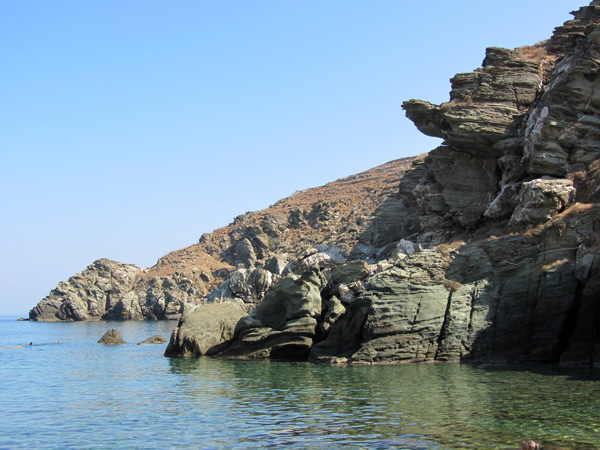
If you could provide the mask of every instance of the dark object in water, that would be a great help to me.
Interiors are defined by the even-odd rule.
[[[106,332],[98,342],[107,345],[113,345],[113,346],[125,344],[126,342],[122,338],[118,330],[111,328]]]
[[[164,336],[160,335],[154,335],[138,343],[138,345],[145,344],[160,344],[165,343],[168,341],[167,340]]]

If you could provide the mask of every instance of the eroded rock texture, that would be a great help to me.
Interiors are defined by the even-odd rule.
[[[442,146],[412,159],[412,167],[404,173],[408,161],[394,162],[313,190],[295,193],[264,211],[238,216],[230,226],[202,236],[198,244],[167,255],[149,270],[102,259],[58,287],[29,314],[33,320],[90,320],[128,316],[137,319],[182,317],[165,353],[170,356],[213,356],[252,359],[273,358],[361,364],[444,361],[540,362],[600,366],[600,77],[600,0],[574,13],[575,18],[557,29],[548,41],[514,50],[489,47],[481,68],[453,77],[449,102],[438,105],[416,99],[403,103],[406,114],[423,133],[444,139]]]
[[[164,355],[169,356],[196,357],[215,354],[228,348],[233,338],[233,331],[238,321],[247,314],[240,302],[228,302],[203,304],[192,309],[182,316],[177,327],[173,331]]]
[[[300,256],[311,264],[315,280],[318,271],[326,277],[328,284],[311,283],[311,306],[296,314],[286,298],[298,289],[299,275],[271,287],[254,313],[237,323],[234,344],[222,356],[261,358],[293,358],[332,363],[345,362],[358,364],[447,361],[540,362],[600,366],[599,215],[599,120],[600,90],[596,89],[600,65],[600,1],[580,10],[546,42],[514,50],[489,48],[481,69],[453,77],[449,103],[438,105],[414,99],[403,104],[408,116],[423,133],[445,139],[441,147],[417,158],[401,181],[398,191],[384,199],[373,215],[366,219],[357,243],[345,261],[313,256],[309,249]],[[289,266],[293,272],[303,268],[300,260]],[[335,276],[344,272],[351,278],[341,282]]]
[[[113,328],[111,328],[102,336],[98,342],[105,345],[114,346],[122,345],[126,343],[122,338],[118,330]]]
[[[263,298],[267,290],[286,273],[307,267],[314,263],[321,267],[346,262],[357,242],[357,238],[375,209],[397,189],[397,185],[413,158],[405,158],[389,162],[358,174],[334,181],[323,186],[296,192],[262,211],[245,213],[235,218],[230,225],[202,235],[199,243],[170,253],[159,259],[156,265],[145,269],[104,259],[96,261],[82,272],[61,283],[30,312],[30,319],[37,321],[60,321],[115,319],[150,320],[161,319],[178,319],[185,310],[204,303],[232,301],[241,301],[249,313]]]
[[[139,320],[178,319],[185,308],[197,303],[198,292],[197,287],[189,278],[179,273],[175,273],[164,277],[155,277],[146,282],[142,282],[146,270],[133,265],[103,259],[94,262],[83,271],[62,282],[31,310],[29,316],[32,321],[71,321],[107,319],[116,320],[124,319]]]
[[[453,78],[450,102],[438,106],[419,100],[410,100],[403,105],[409,118],[426,134],[443,138],[445,143],[426,157],[416,186],[404,194],[421,209],[418,219],[420,227],[416,232],[416,241],[438,245],[464,230],[478,229],[490,219],[497,221],[510,220],[512,224],[542,222],[564,210],[576,199],[577,173],[586,171],[599,156],[598,101],[600,97],[596,88],[599,63],[599,5],[594,2],[575,14],[575,19],[558,28],[550,40],[534,46],[511,50],[495,48],[488,49],[482,68],[467,74],[459,74]]]
[[[305,270],[301,275],[290,275],[282,279],[268,292],[263,300],[251,314],[241,319],[235,327],[232,345],[222,355],[249,358],[306,359],[316,335],[317,319],[321,313],[322,303],[321,292],[326,282],[317,267]]]

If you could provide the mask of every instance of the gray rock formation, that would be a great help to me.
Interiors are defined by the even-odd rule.
[[[555,179],[545,176],[522,184],[519,196],[519,202],[511,218],[510,224],[537,224],[544,223],[564,210],[575,199],[575,190],[573,186],[573,181],[568,179]]]
[[[160,335],[154,335],[138,343],[138,345],[149,344],[161,344],[166,343],[168,342],[166,338],[164,336]]]
[[[283,278],[268,291],[263,300],[251,314],[241,319],[236,325],[233,341],[230,347],[220,355],[251,359],[261,358],[284,359],[306,359],[315,338],[318,319],[321,314],[322,305],[321,292],[325,286],[326,280],[317,268],[309,268],[301,275],[290,275]]]
[[[290,268],[313,267],[309,276],[285,278],[268,290],[254,312],[237,323],[232,346],[219,355],[252,358],[305,358],[319,362],[360,364],[445,361],[536,362],[600,366],[600,249],[599,165],[598,160],[600,90],[596,88],[600,72],[600,2],[596,1],[582,9],[547,42],[514,50],[489,48],[482,69],[453,77],[450,102],[438,106],[414,99],[403,104],[409,117],[423,133],[445,139],[442,146],[417,159],[402,180],[398,192],[384,200],[361,232],[354,250],[332,266],[322,251],[308,248]],[[325,202],[312,214],[297,214],[294,224],[315,223],[328,216]],[[364,261],[346,263],[348,256]]]
[[[140,270],[137,266],[102,259],[96,261],[82,272],[73,276],[66,282],[62,282],[44,299],[34,308],[30,312],[30,320],[98,320],[108,311],[116,307],[123,296],[128,293],[135,282]]]
[[[507,237],[491,238],[476,244],[463,244],[453,248],[444,246],[414,254],[397,263],[393,268],[367,278],[364,292],[354,300],[354,322],[364,320],[363,327],[342,327],[344,334],[330,332],[328,338],[313,347],[311,358],[318,361],[344,358],[355,363],[423,362],[428,361],[553,362],[589,365],[599,362],[597,349],[600,344],[596,321],[600,311],[597,299],[597,276],[594,267],[598,254],[585,249],[585,241],[594,233],[593,229],[599,209],[595,208],[565,214],[543,227]],[[582,275],[576,277],[578,266]]]
[[[202,303],[232,299],[242,299],[250,312],[263,297],[265,291],[285,273],[299,271],[312,264],[317,257],[325,268],[345,262],[368,215],[393,192],[412,158],[406,158],[393,161],[320,187],[299,191],[260,212],[248,212],[237,217],[227,226],[202,235],[198,244],[171,252],[158,260],[157,264],[146,269],[103,259],[95,262],[82,272],[61,283],[29,313],[33,321],[113,320],[129,319],[136,320],[178,319],[184,310]],[[299,263],[297,255],[305,251],[307,247],[316,249],[316,254],[307,255]],[[130,274],[125,280],[119,273],[124,271]]]
[[[278,276],[267,270],[260,268],[252,269],[238,269],[230,274],[229,279],[219,285],[207,298],[207,303],[220,302],[238,299],[244,302],[250,310],[257,305],[262,299],[267,291],[274,283]]]
[[[30,313],[31,320],[86,320],[104,318],[166,318],[184,312],[166,350],[169,357],[210,355],[233,358],[309,359],[316,362],[365,364],[440,361],[540,362],[600,366],[600,13],[600,0],[594,0],[544,42],[515,50],[488,48],[482,68],[453,77],[449,102],[439,105],[415,99],[403,103],[406,114],[423,133],[445,139],[440,147],[416,158],[393,194],[381,179],[367,188],[368,196],[331,199],[335,192],[325,186],[316,196],[303,190],[277,203],[269,213],[249,213],[237,217],[227,231],[201,236],[204,254],[188,249],[160,261],[151,276],[142,269],[102,260],[57,288]],[[180,267],[183,261],[194,267],[207,260],[212,270],[159,272],[162,266]],[[365,174],[345,179],[344,190],[353,190]],[[204,283],[222,283],[209,295],[203,291]],[[192,310],[189,306],[209,302]]]
[[[155,277],[149,280],[144,280],[145,270],[133,265],[103,259],[94,262],[83,271],[62,282],[30,311],[29,318],[34,321],[75,321],[108,319],[113,320],[141,320],[178,319],[186,306],[189,307],[199,303],[201,299],[197,285],[188,277],[177,272],[164,277]]]
[[[423,211],[419,241],[430,244],[442,243],[457,229],[472,229],[484,219],[485,215],[498,219],[510,214],[518,202],[517,178],[524,175],[519,161],[522,151],[520,131],[529,109],[544,86],[544,78],[553,59],[539,46],[533,59],[526,50],[488,49],[482,68],[467,74],[460,74],[452,79],[451,101],[439,106],[418,100],[407,101],[403,105],[407,115],[424,134],[445,138],[444,145],[431,152],[425,160],[425,168],[421,167],[421,179],[410,193]],[[440,228],[446,230],[445,234],[436,233]]]
[[[195,357],[216,354],[228,348],[232,340],[235,327],[239,320],[247,314],[246,309],[237,301],[219,303],[203,304],[185,313],[180,320],[177,327],[172,332],[169,343],[165,352],[165,356]]]
[[[121,345],[126,343],[122,338],[118,330],[111,328],[102,336],[98,342],[102,344],[112,346],[116,346]]]

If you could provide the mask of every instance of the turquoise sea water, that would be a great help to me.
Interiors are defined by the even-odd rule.
[[[86,449],[109,448],[148,449],[221,449],[278,448],[321,449],[336,448],[363,449],[516,449],[520,440],[528,438],[569,449],[600,449],[600,372],[592,370],[564,370],[550,367],[524,366],[414,365],[361,367],[320,366],[304,363],[226,361],[206,358],[194,359],[164,358],[165,345],[134,345],[153,334],[169,335],[176,322],[111,322],[43,323],[17,322],[12,317],[0,319],[0,449]],[[96,342],[111,327],[117,328],[129,344],[109,348]]]

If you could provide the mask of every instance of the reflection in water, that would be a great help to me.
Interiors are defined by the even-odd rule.
[[[6,321],[0,323],[0,391],[1,419],[0,448],[23,449],[135,448],[154,449],[248,449],[292,447],[304,449],[356,448],[373,449],[514,449],[524,437],[570,449],[600,449],[598,414],[600,407],[600,371],[569,371],[540,367],[495,367],[451,365],[365,366],[353,367],[274,362],[163,358],[166,345],[135,345],[153,334],[168,335],[176,323],[156,322],[35,323]],[[128,344],[112,348],[96,343],[107,329],[116,327]],[[35,346],[22,346],[33,340]]]
[[[583,371],[575,374],[554,369],[525,367],[481,367],[461,365],[424,365],[333,367],[298,363],[227,361],[204,358],[199,360],[170,360],[172,371],[184,376],[182,390],[203,402],[216,402],[218,409],[227,404],[234,423],[243,428],[247,442],[259,444],[267,439],[276,446],[288,443],[310,442],[318,447],[326,442],[340,444],[346,442],[411,448],[513,448],[523,438],[532,437],[543,442],[558,444],[566,448],[595,449],[600,439],[597,418],[600,389],[600,379],[597,372]],[[417,444],[410,445],[404,439],[419,437]]]

